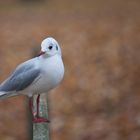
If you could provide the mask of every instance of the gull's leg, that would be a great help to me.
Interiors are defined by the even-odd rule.
[[[36,101],[36,108],[37,110],[36,117],[39,117],[39,110],[40,98],[40,94],[38,94]]]
[[[51,122],[46,118],[44,118],[39,115],[39,111],[40,97],[40,93],[37,97],[36,102],[36,110],[37,112],[35,116],[33,114],[33,122],[36,123],[47,122]]]
[[[32,97],[29,97],[29,107],[31,111],[32,115],[33,116],[34,116],[33,109]]]

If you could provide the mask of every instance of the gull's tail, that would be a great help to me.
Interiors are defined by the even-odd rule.
[[[0,99],[2,99],[7,98],[9,94],[7,92],[1,91],[0,92]]]
[[[0,99],[3,99],[8,98],[14,96],[16,96],[16,94],[10,92],[0,91]]]

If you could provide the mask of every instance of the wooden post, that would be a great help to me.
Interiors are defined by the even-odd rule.
[[[41,123],[33,123],[33,140],[49,140],[49,123],[45,122]],[[47,98],[47,94],[41,94],[40,99],[40,104],[39,108],[40,110],[39,112],[40,116],[45,117],[49,118],[48,117],[48,109]],[[34,95],[33,98],[33,105],[34,103],[33,108],[33,110],[37,111],[36,110],[36,101],[37,95]]]

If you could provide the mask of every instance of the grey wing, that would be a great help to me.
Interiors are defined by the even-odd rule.
[[[40,70],[35,68],[34,69],[34,65],[30,63],[26,64],[27,63],[22,63],[24,64],[19,65],[10,77],[6,80],[0,85],[0,91],[6,91],[4,92],[15,91],[19,91],[23,90],[29,86],[32,82],[34,82],[35,79],[38,78],[39,74],[40,74]]]

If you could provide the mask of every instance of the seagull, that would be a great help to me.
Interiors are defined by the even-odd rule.
[[[44,39],[41,44],[41,50],[37,57],[33,58],[22,63],[17,66],[16,68],[6,80],[0,84],[0,98],[5,98],[14,96],[19,95],[27,95],[29,98],[29,104],[32,114],[32,118],[33,122],[37,123],[44,122],[48,122],[50,121],[46,118],[42,117],[39,115],[39,104],[40,94],[44,93],[48,93],[51,89],[55,88],[61,81],[63,79],[64,73],[64,65],[63,65],[61,49],[58,43],[54,38],[50,37]],[[33,105],[32,96],[36,94],[38,94],[36,101],[37,110],[35,115],[33,112]]]

